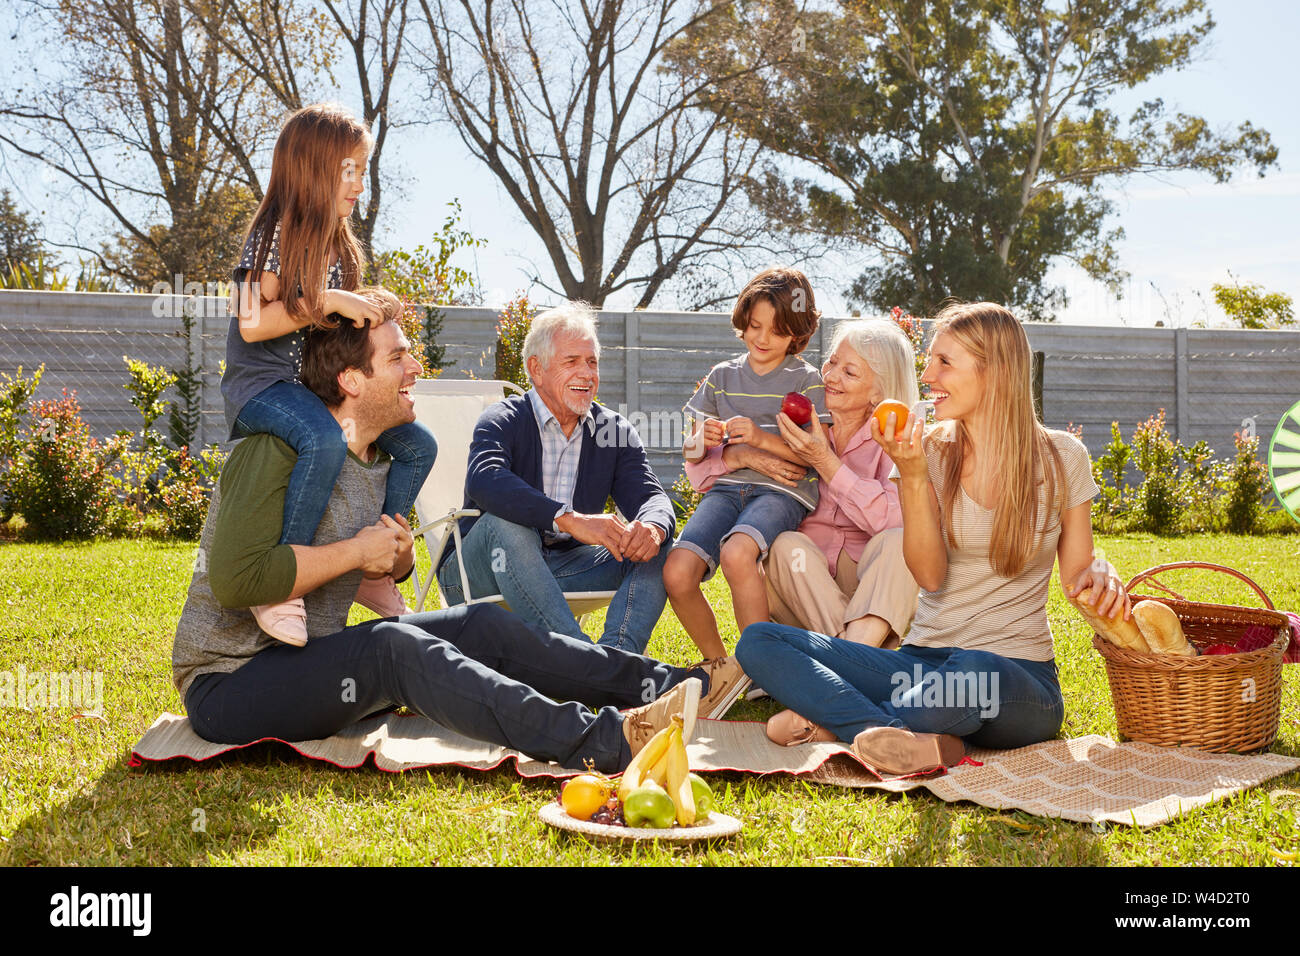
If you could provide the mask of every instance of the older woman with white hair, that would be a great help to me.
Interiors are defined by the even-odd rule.
[[[783,414],[777,420],[783,439],[815,469],[820,480],[820,501],[796,531],[783,533],[775,541],[764,564],[770,612],[775,622],[873,646],[896,646],[915,612],[919,588],[903,558],[900,502],[897,487],[889,478],[894,465],[871,435],[868,424],[879,402],[892,398],[911,408],[919,401],[913,347],[899,328],[890,320],[868,319],[843,322],[836,329],[822,370],[830,428],[814,420],[806,432]],[[687,472],[698,487],[707,485],[711,476],[745,466],[792,484],[802,472],[801,467],[754,448],[732,444]],[[785,738],[816,730],[787,711],[768,730]]]

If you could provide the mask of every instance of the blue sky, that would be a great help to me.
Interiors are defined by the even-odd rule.
[[[1234,127],[1244,119],[1270,131],[1279,150],[1279,168],[1260,180],[1250,171],[1221,186],[1194,174],[1133,178],[1109,191],[1117,206],[1112,220],[1127,232],[1120,248],[1122,266],[1131,276],[1122,302],[1071,265],[1054,268],[1050,280],[1068,288],[1071,303],[1058,317],[1065,323],[1149,325],[1163,319],[1166,325],[1225,321],[1210,292],[1211,283],[1229,281],[1228,274],[1300,298],[1300,109],[1300,70],[1295,38],[1300,37],[1300,4],[1254,0],[1210,4],[1216,26],[1198,64],[1131,91],[1113,104],[1122,116],[1143,100],[1161,96],[1172,113],[1176,108],[1205,117],[1213,127]],[[406,209],[393,210],[383,236],[399,247],[419,243],[429,211],[458,196],[472,233],[488,240],[488,248],[477,251],[477,270],[489,304],[497,305],[526,284],[533,267],[547,268],[543,248],[490,174],[467,155],[451,128],[442,125],[405,140],[402,155],[439,155],[438,176],[410,186]],[[834,313],[845,308],[840,289],[820,285],[816,293],[824,311]]]
[[[1300,157],[1300,69],[1294,39],[1300,35],[1300,4],[1261,0],[1210,3],[1216,26],[1198,64],[1132,91],[1112,104],[1123,116],[1141,100],[1162,96],[1168,107],[1201,115],[1218,129],[1247,120],[1270,131],[1279,150],[1279,168],[1260,181],[1248,172],[1221,186],[1194,174],[1134,178],[1109,190],[1117,206],[1112,221],[1127,231],[1120,248],[1122,267],[1132,275],[1122,301],[1069,265],[1055,268],[1049,277],[1069,290],[1071,303],[1059,316],[1065,322],[1133,325],[1223,323],[1223,315],[1211,298],[1210,284],[1229,281],[1228,273],[1300,299]],[[435,125],[397,129],[390,140],[395,174],[410,177],[399,200],[390,187],[377,239],[379,247],[411,247],[428,240],[431,226],[441,222],[447,201],[460,198],[469,230],[489,243],[462,262],[477,273],[488,304],[498,305],[526,286],[534,270],[549,271],[542,247],[490,173],[469,156],[450,126]],[[54,209],[46,219],[49,237],[57,242],[80,230],[84,242],[97,211],[77,201],[49,202],[50,178],[8,156],[0,175],[0,184],[12,186],[31,204]],[[819,305],[830,314],[842,313],[845,301],[833,281],[818,284]],[[0,69],[14,68],[15,49],[0,49]],[[855,275],[863,261],[849,260],[841,275]],[[13,23],[11,7],[3,18],[6,28]],[[608,305],[626,306],[632,303],[614,298]]]

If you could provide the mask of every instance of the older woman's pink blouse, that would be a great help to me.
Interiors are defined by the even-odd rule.
[[[811,537],[826,557],[829,571],[833,577],[841,550],[847,550],[853,561],[858,562],[869,539],[885,529],[903,526],[897,487],[888,477],[894,467],[892,461],[870,437],[869,423],[852,436],[845,451],[837,454],[843,464],[830,482],[821,482],[818,507],[801,522],[798,530]],[[698,463],[684,463],[687,476],[696,491],[708,491],[716,477],[729,471],[722,457],[722,447],[715,447]],[[834,451],[834,439],[830,429],[825,428],[826,437]]]

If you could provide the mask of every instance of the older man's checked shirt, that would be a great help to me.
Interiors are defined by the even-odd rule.
[[[561,503],[562,507],[556,512],[555,519],[573,510],[572,504],[582,447],[582,432],[584,428],[595,430],[595,420],[590,408],[574,429],[570,436],[566,437],[557,419],[534,389],[527,392],[538,424],[542,447],[542,490],[545,495]],[[552,531],[542,531],[543,540],[547,545],[570,539],[570,535],[563,533],[553,524]]]

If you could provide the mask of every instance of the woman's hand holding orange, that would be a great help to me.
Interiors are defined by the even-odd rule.
[[[899,438],[895,436],[894,428],[887,429],[888,434],[882,434],[879,422],[873,415],[868,422],[872,439],[878,443],[898,468],[901,479],[910,477],[928,479],[928,473],[923,445],[924,421],[921,416],[915,416],[910,428]]]

